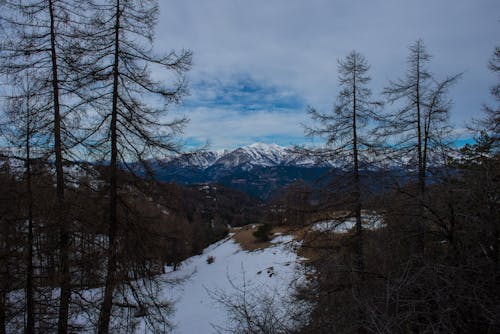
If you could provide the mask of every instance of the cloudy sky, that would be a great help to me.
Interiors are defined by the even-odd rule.
[[[213,149],[230,148],[258,141],[286,145],[312,142],[304,136],[301,123],[307,123],[306,106],[311,105],[325,112],[331,110],[338,92],[337,75],[337,61],[354,49],[362,53],[371,65],[371,87],[376,97],[389,80],[404,76],[408,45],[421,37],[433,57],[429,68],[439,78],[464,71],[463,79],[452,89],[453,102],[452,121],[459,130],[473,117],[479,117],[482,103],[492,102],[487,89],[498,79],[485,67],[496,45],[500,45],[500,1],[496,0],[216,0],[161,0],[155,48],[160,51],[185,48],[194,51],[194,67],[188,74],[191,95],[173,113],[185,115],[191,120],[184,133],[184,139],[188,145],[202,144],[208,141]]]

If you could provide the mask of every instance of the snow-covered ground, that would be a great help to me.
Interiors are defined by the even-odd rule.
[[[344,219],[335,219],[322,221],[315,223],[312,227],[312,231],[322,232],[345,233],[351,231],[354,227],[356,223],[355,217],[351,217]],[[363,214],[361,218],[363,226],[366,229],[373,230],[381,228],[385,226],[385,225],[381,216],[372,214]]]
[[[306,269],[296,252],[300,244],[293,240],[293,236],[276,234],[269,247],[260,250],[246,251],[230,236],[206,248],[202,254],[186,259],[175,272],[169,267],[159,279],[160,285],[153,293],[161,301],[173,302],[174,311],[168,318],[168,323],[160,323],[155,326],[164,332],[172,325],[174,334],[221,333],[216,329],[234,328],[234,319],[228,311],[227,302],[242,303],[242,291],[246,294],[247,302],[252,303],[253,311],[258,313],[262,303],[269,302],[265,306],[268,312],[272,309],[280,321],[296,323],[297,319],[291,320],[291,306],[295,312],[298,307],[305,307],[299,310],[302,317],[307,318],[307,306],[291,303],[295,285],[304,282]],[[78,311],[74,309],[70,321],[79,333],[93,333],[98,319],[100,301],[102,297],[103,288],[82,290],[73,295],[73,302],[87,305]],[[111,332],[116,333],[153,333],[145,323],[145,318],[136,315],[142,311],[135,309],[125,309],[121,311],[115,306],[111,322]],[[8,327],[8,332],[14,333],[22,330],[24,321],[21,313]],[[129,300],[133,300],[130,290],[124,289],[124,294],[115,298],[114,303],[125,303]],[[23,291],[10,293],[10,298],[23,302]],[[46,292],[52,295],[51,300],[56,301],[60,290],[53,289]],[[149,283],[139,280],[133,285],[147,287]]]
[[[172,278],[188,277],[184,282],[165,291],[169,298],[175,301],[175,311],[173,322],[176,327],[173,333],[184,334],[207,333],[216,333],[215,327],[230,327],[227,311],[221,304],[216,301],[221,294],[228,295],[236,293],[236,289],[244,287],[250,288],[255,292],[262,293],[262,297],[272,293],[278,300],[287,301],[293,291],[294,284],[304,276],[301,272],[302,265],[293,248],[298,246],[291,241],[291,237],[280,236],[275,239],[272,247],[254,251],[244,251],[233,239],[228,238],[210,246],[201,255],[190,258],[182,263],[180,270],[167,274]],[[206,261],[208,257],[213,257],[214,262],[210,264]]]

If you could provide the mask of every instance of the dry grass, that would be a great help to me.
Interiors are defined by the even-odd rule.
[[[325,233],[317,232],[312,230],[312,223],[307,225],[294,227],[288,226],[280,226],[272,228],[271,235],[292,235],[294,239],[302,241],[302,245],[298,250],[298,255],[306,260],[306,262],[312,262],[320,259],[325,256],[325,252],[330,253],[345,244],[346,238],[351,233],[336,234],[338,233]],[[250,251],[254,251],[264,249],[272,246],[272,242],[261,242],[257,241],[253,234],[258,228],[260,224],[255,224],[231,229],[234,234],[232,238],[240,245],[243,250]],[[335,212],[328,215],[316,220],[322,220],[340,218],[345,216],[347,212]]]
[[[237,242],[238,242],[242,249],[248,251],[252,251],[264,249],[269,247],[273,245],[270,241],[262,242],[257,241],[253,234],[257,229],[261,225],[257,224],[236,228],[230,230],[234,234],[232,238]],[[276,235],[274,234],[280,233],[283,235],[290,234],[286,232],[289,231],[284,227],[276,227],[271,230],[271,235]]]
[[[307,262],[316,260],[321,257],[321,250],[331,245],[335,241],[331,239],[335,239],[342,238],[330,233],[322,233],[312,232],[310,226],[308,226],[297,228],[292,228],[285,226],[280,226],[272,228],[271,235],[292,235],[295,240],[303,240],[302,245],[298,251],[298,256],[305,258]],[[261,242],[257,241],[253,234],[258,228],[260,224],[255,224],[237,228],[234,228],[230,231],[234,234],[232,238],[240,245],[243,250],[250,251],[254,251],[264,249],[274,245],[270,242]]]

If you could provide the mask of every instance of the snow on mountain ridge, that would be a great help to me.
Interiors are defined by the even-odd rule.
[[[164,160],[164,164],[165,163],[173,165],[180,167],[195,167],[204,169],[209,167],[212,165],[226,153],[225,151],[202,151],[198,152],[191,152],[187,153],[168,159]]]
[[[235,167],[241,165],[248,165],[267,166],[265,167],[280,165],[285,161],[288,154],[287,149],[278,145],[274,144],[255,143],[253,144],[235,149],[219,159],[215,164],[221,164],[227,167]]]
[[[275,144],[270,144],[258,142],[231,150],[206,151],[196,152],[181,155],[170,160],[168,163],[181,167],[192,167],[206,169],[215,166],[226,168],[242,167],[244,169],[250,169],[254,166],[268,167],[279,166],[311,166],[316,165],[315,161],[310,158],[304,157],[297,153],[290,147],[285,147]]]

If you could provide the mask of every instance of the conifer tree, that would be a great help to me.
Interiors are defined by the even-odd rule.
[[[361,215],[362,204],[361,197],[360,164],[369,162],[370,154],[376,146],[367,129],[369,123],[378,119],[376,111],[382,103],[373,100],[371,91],[367,85],[371,79],[368,75],[369,66],[364,56],[353,50],[345,59],[339,61],[339,83],[341,88],[332,114],[323,114],[310,107],[308,111],[314,121],[320,122],[318,127],[306,129],[308,135],[325,137],[327,149],[334,158],[346,159],[353,178],[352,202],[353,206],[352,212],[356,220],[356,245],[355,249],[356,259],[356,269],[361,275],[364,270],[363,241],[362,233],[363,231]]]
[[[409,46],[409,54],[407,59],[408,69],[405,77],[392,82],[383,90],[389,104],[396,105],[396,110],[388,113],[383,117],[382,122],[375,132],[389,144],[389,148],[395,156],[410,162],[409,169],[416,171],[418,193],[415,197],[420,217],[415,220],[417,237],[416,252],[422,256],[425,249],[425,237],[426,231],[425,220],[421,217],[424,212],[423,207],[430,160],[436,160],[445,147],[450,128],[448,123],[449,113],[451,102],[446,95],[450,87],[460,78],[461,74],[450,76],[441,81],[436,80],[428,68],[431,57],[421,39]]]

